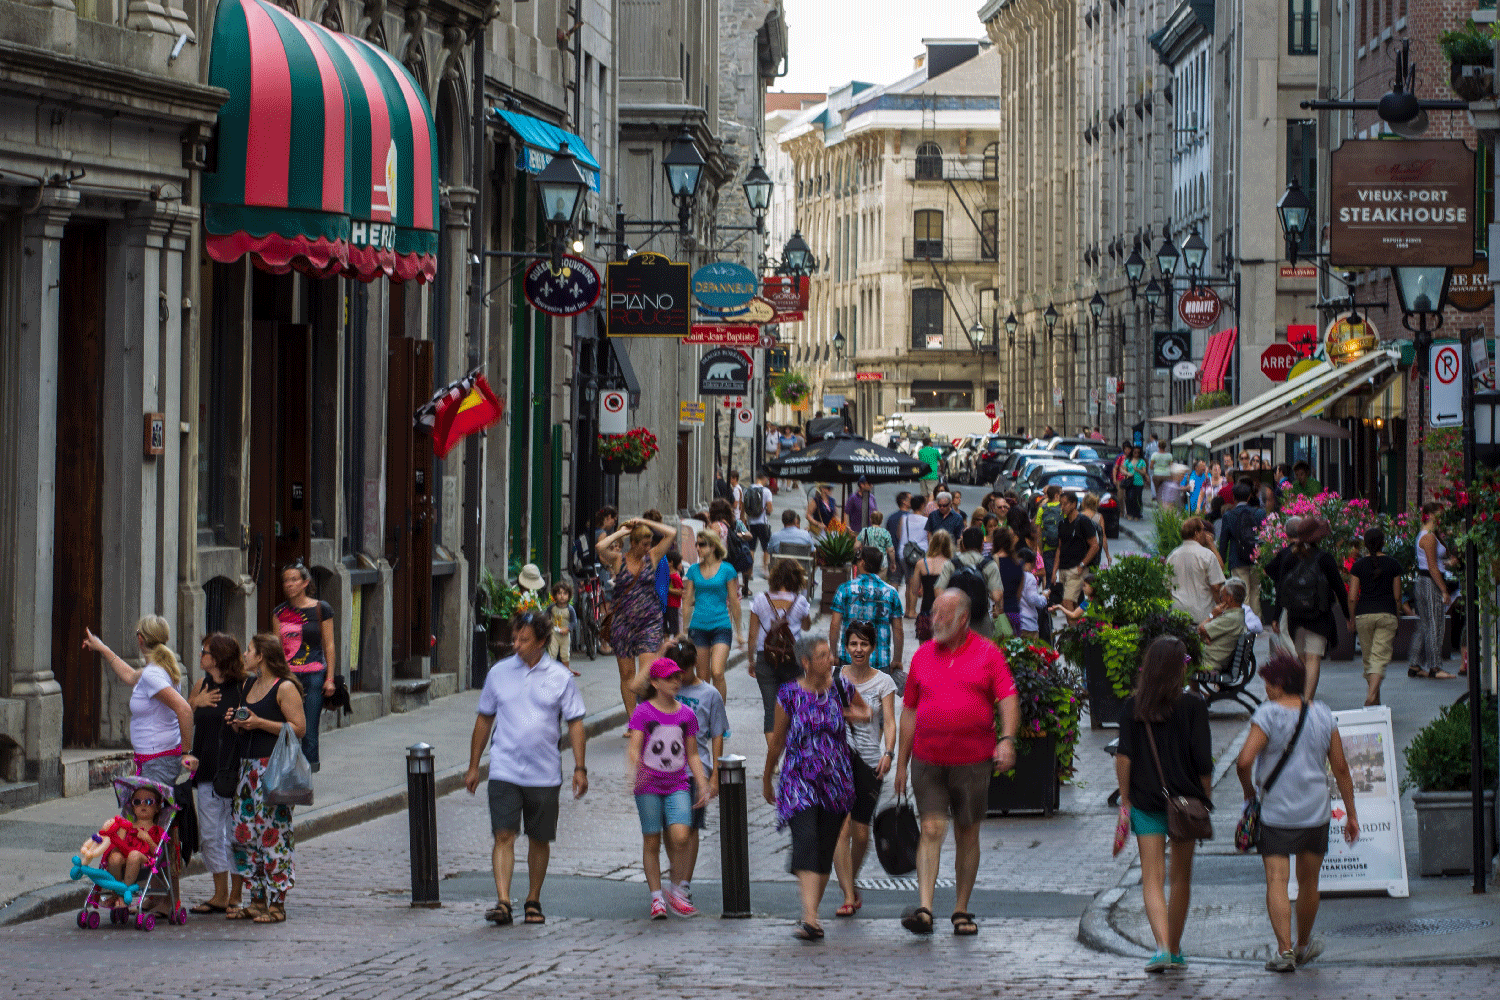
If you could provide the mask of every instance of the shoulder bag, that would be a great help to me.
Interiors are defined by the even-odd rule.
[[[1162,785],[1168,820],[1168,837],[1174,841],[1205,840],[1212,838],[1213,832],[1208,806],[1199,798],[1179,795],[1174,796],[1166,786],[1166,781],[1151,726],[1148,721],[1145,725],[1149,744]]]
[[[233,799],[236,793],[239,779],[243,734],[237,732],[225,722],[220,729],[218,744],[218,757],[217,768],[212,780],[214,794],[222,799]],[[240,691],[240,698],[236,708],[244,706],[253,681],[247,677]],[[229,748],[225,746],[227,736],[232,737]],[[230,706],[224,704],[221,697],[221,705],[227,711]]]
[[[1236,851],[1248,853],[1258,842],[1262,801],[1275,784],[1295,747],[1304,725],[1308,709],[1308,702],[1304,699],[1295,730],[1275,767],[1258,793],[1246,800],[1241,817],[1236,826],[1234,838]]]

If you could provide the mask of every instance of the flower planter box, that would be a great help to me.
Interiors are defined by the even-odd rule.
[[[1419,859],[1419,874],[1426,876],[1472,874],[1472,796],[1470,791],[1452,792],[1415,792],[1413,802],[1417,816]],[[1494,791],[1485,790],[1486,859],[1494,858],[1496,850],[1495,809]]]
[[[1493,62],[1477,63],[1467,63],[1453,62],[1450,66],[1450,84],[1456,95],[1465,101],[1479,101],[1493,96],[1495,76]]]
[[[626,474],[637,475],[643,473],[646,468],[646,463],[635,464],[625,463],[623,466],[623,472]]]
[[[1337,641],[1327,652],[1325,660],[1346,662],[1355,659],[1355,634],[1346,621],[1344,609],[1334,602],[1334,617],[1336,629]]]
[[[1090,646],[1084,656],[1083,667],[1088,689],[1090,729],[1101,730],[1107,725],[1118,725],[1124,699],[1117,696],[1105,670],[1102,647]]]
[[[821,569],[821,592],[819,609],[821,613],[826,614],[831,613],[834,599],[839,587],[850,579],[851,572],[848,566],[840,566],[836,567],[824,566]]]
[[[620,475],[624,469],[624,463],[622,459],[604,459],[602,462],[604,474]]]
[[[1004,815],[1014,812],[1040,812],[1045,816],[1050,816],[1059,808],[1061,783],[1057,776],[1056,739],[1053,735],[1022,742],[1012,777],[1004,774],[992,775],[988,788],[987,815]]]

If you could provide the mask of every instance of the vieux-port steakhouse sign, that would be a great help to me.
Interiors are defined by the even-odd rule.
[[[1475,155],[1462,140],[1409,140],[1403,141],[1347,140],[1330,155],[1330,263],[1336,267],[1407,266],[1467,267],[1474,262]]]

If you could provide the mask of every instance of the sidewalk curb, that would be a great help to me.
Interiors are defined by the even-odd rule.
[[[1121,533],[1129,537],[1135,544],[1148,553],[1154,552],[1154,543],[1150,541],[1143,535],[1139,533],[1135,526],[1128,523],[1122,517],[1119,522],[1119,528]]]
[[[294,833],[299,841],[339,831],[379,817],[403,811],[407,804],[407,789],[403,784],[320,808],[314,807],[294,816]],[[77,882],[67,880],[22,894],[0,907],[0,928],[55,916],[81,907],[92,884],[84,879]],[[591,739],[624,725],[629,719],[622,704],[587,715],[583,721],[586,738]],[[435,776],[436,796],[443,796],[463,788],[467,763],[438,770]],[[197,875],[205,871],[197,857],[185,867],[181,877]],[[744,651],[733,650],[725,671],[745,663]],[[559,738],[560,749],[568,748],[567,736]]]

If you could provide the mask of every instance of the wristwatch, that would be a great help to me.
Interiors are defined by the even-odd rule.
[[[997,742],[1002,742],[1008,740],[1014,743],[1016,738],[1010,735],[1003,735],[998,738]]]
[[[895,754],[893,750],[886,750],[882,756],[889,758],[894,758]]]

